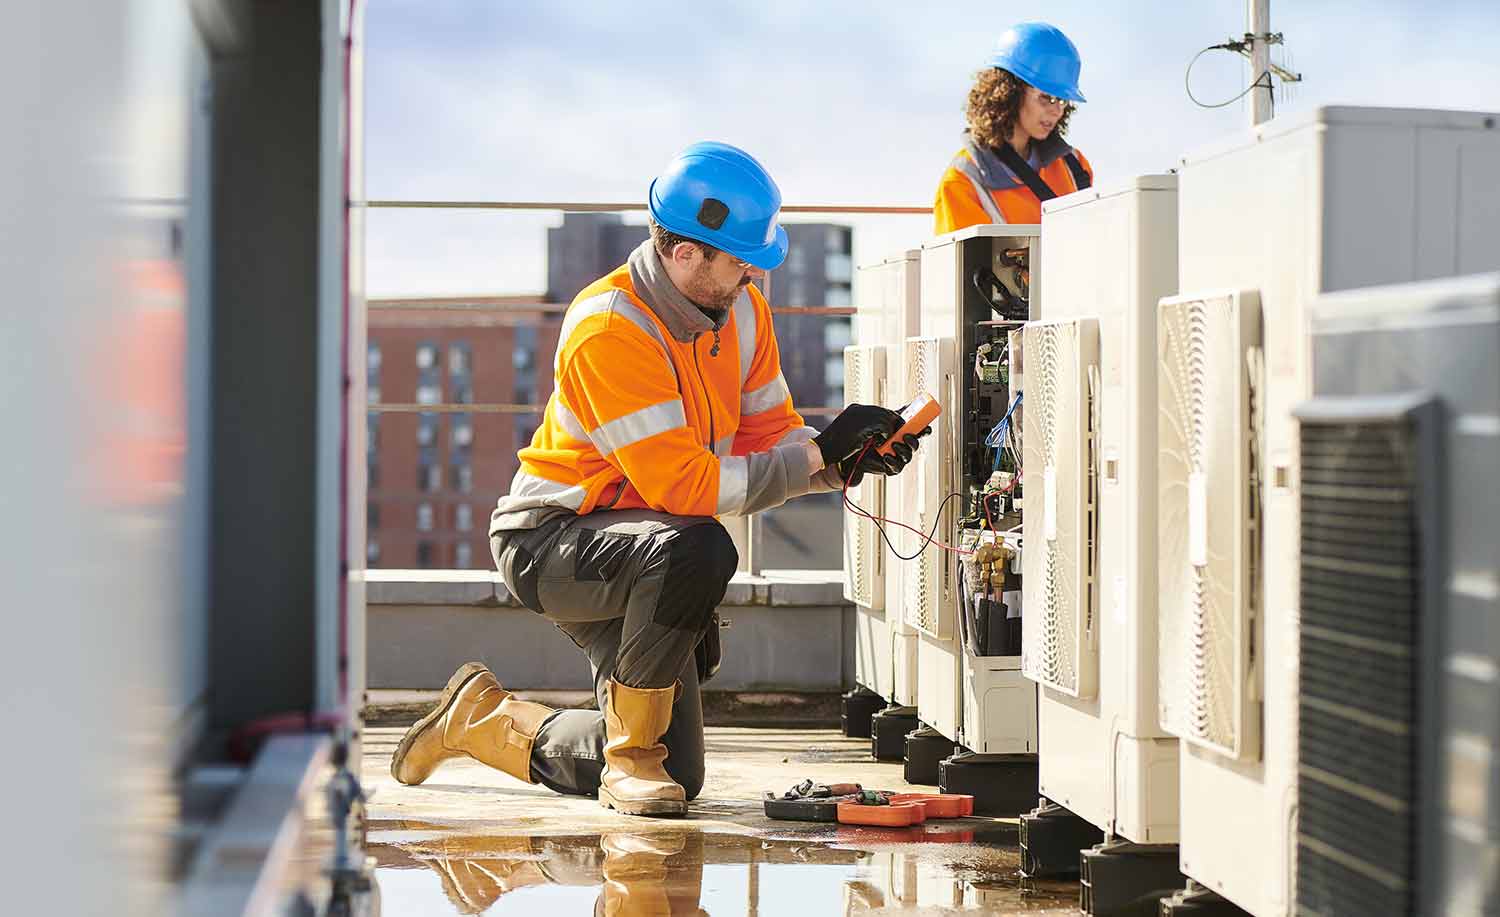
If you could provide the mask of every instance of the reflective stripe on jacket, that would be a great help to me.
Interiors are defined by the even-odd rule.
[[[959,151],[939,182],[934,205],[934,232],[939,235],[972,225],[992,223],[1038,224],[1041,217],[1041,201],[1025,184],[1002,164],[996,164],[987,172],[979,168],[971,151],[967,148]],[[1079,189],[1063,157],[1071,152],[1092,178],[1092,167],[1082,153],[1055,137],[1039,144],[1037,149],[1040,166],[1036,171],[1043,181],[1060,196]]]
[[[716,333],[712,322],[671,284],[649,239],[620,268],[581,291],[565,315],[554,362],[555,388],[531,444],[519,451],[520,465],[508,495],[499,498],[489,532],[533,528],[548,516],[563,511],[586,514],[598,509],[645,508],[678,515],[701,516],[758,512],[813,490],[829,490],[835,483],[828,474],[811,475],[805,443],[815,434],[795,411],[781,370],[769,307],[760,290],[748,285]]]

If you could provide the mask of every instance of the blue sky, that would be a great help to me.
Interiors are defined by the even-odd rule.
[[[1102,181],[1171,168],[1181,155],[1243,129],[1248,115],[1239,103],[1213,112],[1195,107],[1183,89],[1184,68],[1197,50],[1246,30],[1241,0],[1198,0],[1168,4],[889,2],[601,2],[525,3],[506,0],[368,0],[365,49],[367,194],[370,198],[641,200],[650,179],[677,149],[698,139],[720,139],[746,147],[768,166],[790,203],[929,204],[938,178],[957,146],[966,90],[999,33],[1014,20],[1047,19],[1065,29],[1084,55],[1082,86],[1089,101],[1074,118],[1070,139],[1090,157]],[[1307,79],[1277,111],[1288,116],[1317,105],[1351,104],[1500,110],[1500,0],[1437,0],[1433,2],[1272,2],[1272,28],[1285,33],[1293,64]],[[558,214],[378,212],[370,214],[367,273],[370,295],[532,292],[544,287],[545,233]],[[855,221],[857,263],[918,243],[929,230],[926,217]],[[1206,101],[1229,98],[1247,76],[1235,57],[1218,51],[1203,58],[1193,73],[1193,92]]]

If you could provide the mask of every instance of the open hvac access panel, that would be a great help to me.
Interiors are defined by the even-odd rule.
[[[972,227],[928,241],[921,254],[921,335],[905,341],[906,400],[925,392],[943,401],[944,411],[931,440],[923,445],[906,477],[906,515],[923,536],[906,531],[902,554],[913,558],[903,570],[905,620],[918,634],[918,715],[921,720],[976,755],[1033,755],[1037,752],[1036,686],[1021,674],[1021,509],[1026,496],[1020,477],[1021,379],[1011,358],[1011,341],[1032,313],[1036,292],[1039,227],[987,225]]]

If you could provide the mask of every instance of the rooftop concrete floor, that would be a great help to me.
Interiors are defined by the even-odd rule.
[[[508,914],[552,913],[766,915],[944,914],[965,911],[995,914],[1076,914],[1077,883],[1019,880],[1016,821],[982,818],[936,821],[905,830],[773,821],[763,815],[761,792],[784,789],[809,776],[823,783],[853,781],[873,788],[906,789],[900,765],[871,760],[868,740],[846,739],[835,730],[709,727],[707,785],[686,819],[640,819],[605,811],[594,799],[561,797],[468,760],[446,763],[424,786],[404,787],[390,777],[387,765],[403,729],[382,726],[367,731],[362,777],[369,796],[369,840],[385,915]]]

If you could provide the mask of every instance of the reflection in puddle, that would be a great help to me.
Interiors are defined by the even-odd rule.
[[[769,836],[704,832],[681,824],[659,823],[636,830],[584,835],[477,835],[453,826],[397,821],[372,823],[370,837],[384,913],[395,915],[449,914],[590,913],[617,915],[843,914],[908,913],[972,910],[992,913],[1075,914],[1077,889],[1070,883],[1019,883],[1014,827],[972,819],[906,829],[877,829],[827,825],[799,826]]]

